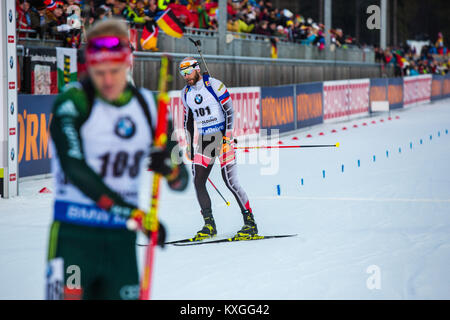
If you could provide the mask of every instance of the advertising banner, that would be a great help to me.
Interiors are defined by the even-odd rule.
[[[237,137],[255,134],[259,134],[260,130],[260,96],[261,92],[259,87],[244,87],[240,88],[229,88],[228,91],[230,92],[234,110],[234,125],[233,136]]]
[[[388,78],[375,78],[370,80],[370,92],[369,96],[370,104],[370,108],[371,112],[380,111],[389,111],[388,90]]]
[[[393,109],[402,108],[403,106],[403,78],[388,78],[388,94],[389,106],[391,110]]]
[[[294,86],[280,86],[276,87],[261,87],[261,129],[278,129],[280,133],[290,131],[295,129],[294,108]]]
[[[450,96],[450,74],[447,74],[444,79],[443,82],[442,94],[442,98],[449,98]]]
[[[404,108],[415,105],[421,103],[426,103],[430,101],[431,91],[432,75],[420,75],[418,76],[409,76],[403,78],[403,106]]]
[[[323,114],[324,122],[331,122],[349,119],[369,113],[369,89],[370,83],[369,79],[358,79],[356,80],[329,81],[323,82],[323,92],[324,110]]]
[[[431,93],[431,99],[432,101],[437,100],[442,98],[442,94],[445,76],[439,75],[434,75],[432,76]]]
[[[296,104],[297,114],[296,112],[297,120],[297,129],[314,125],[319,124],[323,122],[323,83],[318,83],[300,84],[296,86]]]
[[[57,96],[55,95],[18,95],[18,142],[18,146],[17,157],[19,165],[19,178],[43,174],[51,173],[50,134],[49,130],[52,117],[51,111],[53,104]]]

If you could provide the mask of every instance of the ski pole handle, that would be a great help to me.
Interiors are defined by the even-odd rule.
[[[189,40],[197,47],[201,45],[201,44],[200,40],[196,40],[198,41],[192,39],[192,38],[189,37]]]
[[[204,59],[200,48],[201,44],[201,41],[199,40],[194,40],[191,38],[188,39],[195,45],[200,56],[205,67],[207,73],[210,75],[207,65]]]

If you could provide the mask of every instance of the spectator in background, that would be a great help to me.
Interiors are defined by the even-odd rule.
[[[239,32],[239,25],[238,20],[236,15],[234,15],[230,18],[232,19],[228,19],[227,26],[227,30],[231,32]]]
[[[94,22],[95,17],[95,13],[96,9],[95,0],[84,0],[83,4],[85,4],[81,7],[82,11],[81,16],[85,21],[87,23],[90,25]]]
[[[260,11],[258,19],[260,22],[264,21],[268,21],[269,19],[269,11],[268,7],[264,6],[260,8]]]
[[[148,6],[147,11],[146,11],[148,16],[156,20],[160,15],[164,13],[164,11],[160,10],[157,4],[156,5],[156,0],[150,0]]]
[[[270,24],[275,23],[275,25],[278,21],[278,17],[277,19],[276,11],[275,10],[271,10],[270,12],[269,10],[269,15],[268,19],[269,25],[270,27]]]
[[[31,30],[31,19],[30,15],[31,9],[30,2],[26,1],[19,2],[19,0],[16,0],[16,26],[18,30]],[[19,32],[19,37],[23,37],[27,36],[27,33],[23,32]],[[34,34],[30,34],[30,36],[34,36]]]
[[[48,24],[50,21],[47,15],[47,11],[46,6],[42,6],[38,7],[32,7],[30,11],[30,20],[31,26],[30,24],[31,29],[35,30],[36,32],[39,36],[39,38],[43,39],[45,34],[48,30],[49,29]]]
[[[248,33],[252,32],[255,26],[254,24],[247,24],[248,18],[245,17],[243,13],[237,13],[239,14],[233,16],[229,21],[228,19],[227,29],[228,31],[235,32],[244,33]]]
[[[444,46],[444,42],[443,35],[440,31],[438,34],[438,38],[435,44],[436,50],[438,54],[442,56],[443,55],[447,53],[443,51],[445,50],[446,51],[446,48]]]
[[[185,26],[188,27],[193,28],[194,26],[194,21],[189,21],[187,16],[184,14],[182,14],[178,16],[179,21]]]
[[[197,12],[193,12],[189,11],[187,7],[181,4],[175,3],[170,3],[168,6],[172,11],[177,18],[187,27],[196,28],[198,28],[198,16]]]
[[[104,6],[100,6],[102,7],[97,8],[95,12],[95,20],[98,21],[104,20],[108,18],[108,10],[110,14],[111,13],[111,9],[110,11],[109,8]]]
[[[51,11],[46,9],[46,13],[48,18],[48,26],[50,30],[50,34],[54,34],[57,33],[57,27],[61,25],[66,24],[66,17],[63,11],[63,5],[60,3],[58,3],[55,9]]]
[[[114,15],[115,11],[114,13],[115,5],[115,0],[104,0],[104,2],[103,6],[109,7],[108,8],[112,11],[110,12]]]
[[[419,71],[418,73],[417,67],[414,61],[412,61],[409,67],[409,72],[410,70],[409,74],[410,76],[419,75]]]
[[[314,24],[314,25],[310,27],[309,27],[304,28],[307,30],[306,39],[305,39],[301,42],[308,45],[315,42],[316,38],[316,33],[318,29],[318,26]]]
[[[288,41],[293,42],[296,40],[297,36],[297,31],[295,28],[294,24],[292,20],[290,20],[286,22],[287,30]]]
[[[336,30],[335,37],[337,46],[340,47],[342,47],[344,43],[345,40],[344,39],[343,30],[339,28],[337,29]]]
[[[384,62],[384,51],[377,46],[374,47],[375,57],[375,61],[376,63],[380,63]]]
[[[393,56],[390,49],[388,47],[385,51],[384,49],[384,64],[387,65],[393,65],[394,61],[393,60]]]
[[[277,25],[275,21],[273,21],[269,23],[269,27],[270,35],[272,36],[276,36],[277,32]]]
[[[136,5],[135,11],[139,17],[149,16],[148,15],[148,7],[146,3],[148,1],[140,0],[136,0],[135,6]]]
[[[260,35],[269,36],[271,35],[271,32],[269,28],[268,27],[268,21],[264,20],[260,22],[256,29],[255,33]]]
[[[302,43],[302,41],[307,39],[308,35],[309,28],[303,23],[298,19],[295,19],[294,26],[295,34],[294,41],[298,43]]]
[[[276,31],[275,36],[280,37],[286,37],[287,34],[285,29],[282,25],[278,25],[276,29]]]
[[[124,18],[129,22],[135,24],[144,24],[148,21],[151,21],[151,18],[149,16],[139,17],[139,16],[134,10],[136,7],[136,0],[131,0],[127,5],[128,0],[115,0],[114,4],[114,8],[115,14],[120,16]]]
[[[204,5],[205,1],[203,0],[201,0],[201,6],[200,4],[197,8],[198,19],[199,23],[199,28],[202,29],[211,29],[210,20],[207,9],[206,9]]]
[[[324,50],[325,48],[325,44],[324,29],[324,25],[322,24],[320,24],[315,32],[316,37],[313,43],[319,50],[320,51]]]

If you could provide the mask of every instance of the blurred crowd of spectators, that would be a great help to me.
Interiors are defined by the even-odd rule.
[[[375,58],[376,62],[384,63],[385,66],[393,66],[395,69],[395,76],[410,76],[422,74],[433,74],[444,75],[448,73],[450,62],[450,57],[449,53],[444,45],[444,41],[442,33],[439,33],[436,42],[421,46],[420,52],[418,52],[414,46],[405,45],[405,46],[393,48],[388,48],[384,50],[375,47]]]
[[[19,29],[26,32],[33,29],[36,33],[28,32],[28,36],[42,38],[48,34],[53,38],[65,40],[67,46],[78,47],[83,36],[83,31],[96,21],[113,16],[124,17],[130,24],[141,25],[158,18],[166,9],[170,8],[181,22],[187,27],[211,30],[217,30],[218,0],[17,0],[17,20]],[[274,8],[272,2],[261,0],[227,0],[227,27],[228,31],[261,35],[274,37],[279,40],[315,45],[322,51],[325,47],[325,28],[323,24],[293,13],[286,9]],[[344,36],[341,29],[329,30],[333,47],[345,47],[354,42],[350,36]],[[22,32],[21,37],[26,33]]]
[[[155,21],[166,9],[170,8],[178,19],[187,27],[210,30],[216,30],[218,17],[218,0],[17,0],[17,23],[19,30],[19,37],[23,37],[27,33],[28,37],[43,37],[48,34],[53,38],[64,41],[64,46],[79,48],[83,39],[84,31],[97,20],[115,16],[124,18],[132,25],[141,26],[150,21]],[[320,51],[325,48],[325,36],[327,31],[323,23],[316,22],[311,18],[305,18],[286,9],[275,8],[271,1],[257,0],[227,0],[227,30],[233,32],[254,34],[256,38],[260,35],[271,37],[272,41],[286,41],[316,46]],[[444,44],[443,34],[439,33],[435,43],[423,47],[419,53],[409,46],[383,49],[375,48],[376,61],[395,67],[396,76],[422,74],[444,74],[448,72],[449,63],[447,50]],[[346,48],[351,45],[357,45],[356,40],[349,35],[344,35],[343,29],[330,29],[329,31],[332,51],[335,47]],[[26,32],[31,30],[35,32]]]
[[[251,33],[274,37],[287,41],[316,46],[322,51],[325,47],[325,38],[326,32],[324,24],[319,22],[315,22],[312,18],[305,18],[299,14],[295,14],[286,9],[274,8],[271,1],[244,0],[240,2],[235,2],[229,1],[227,10],[228,18],[228,22],[227,27],[228,31],[243,33]],[[344,36],[342,29],[329,29],[332,48],[337,47],[345,48],[349,45],[354,44],[354,39],[350,36]]]

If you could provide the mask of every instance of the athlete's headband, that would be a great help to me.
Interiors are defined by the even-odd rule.
[[[114,36],[101,36],[89,40],[86,49],[86,61],[88,65],[91,65],[103,62],[125,62],[130,61],[131,55],[131,50],[128,38],[122,38]]]

